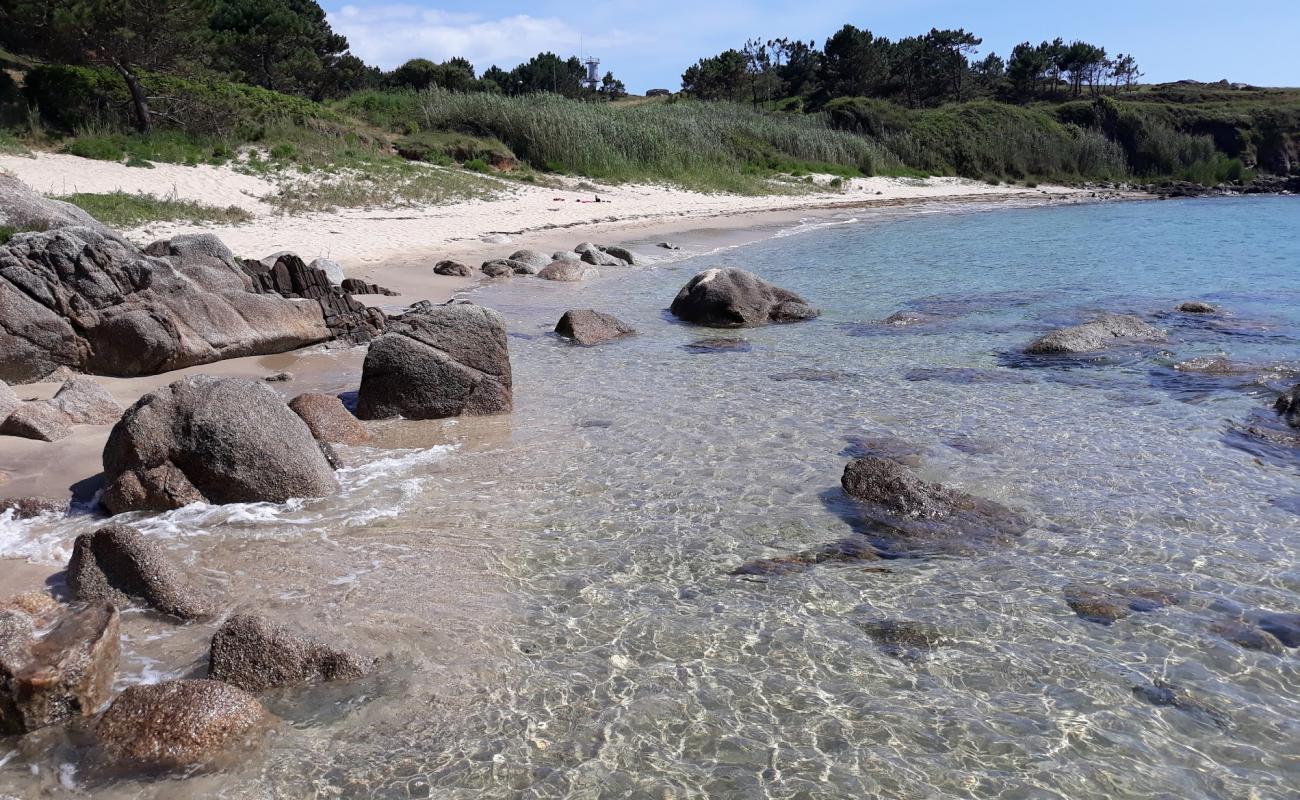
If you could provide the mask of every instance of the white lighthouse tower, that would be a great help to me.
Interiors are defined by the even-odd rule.
[[[599,87],[600,83],[599,67],[600,63],[599,59],[589,56],[584,63],[586,70],[586,76],[584,83],[588,88],[594,91]]]

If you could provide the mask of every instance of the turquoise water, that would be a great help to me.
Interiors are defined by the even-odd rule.
[[[368,648],[396,653],[379,675],[361,686],[281,700],[277,709],[293,722],[260,757],[210,783],[116,785],[121,796],[665,798],[708,797],[1284,798],[1300,782],[1300,651],[1258,652],[1227,641],[1218,626],[1265,612],[1300,613],[1300,454],[1255,443],[1239,426],[1274,422],[1268,409],[1292,366],[1300,364],[1300,199],[1251,198],[972,211],[820,220],[759,243],[607,274],[580,286],[514,278],[471,294],[509,319],[517,406],[510,418],[387,426],[380,443],[405,455],[347,474],[343,497],[278,509],[180,511],[149,524],[181,555],[284,614],[332,621]],[[856,539],[863,529],[837,487],[849,454],[867,445],[909,451],[921,475],[1018,509],[1033,526],[1014,542],[882,560],[832,562],[777,576],[733,576],[742,563]],[[691,274],[714,264],[743,266],[823,307],[819,321],[741,331],[706,331],[677,323],[663,311]],[[1031,363],[1017,353],[1041,332],[1103,310],[1138,313],[1171,332],[1168,345],[1120,348],[1104,359]],[[1181,602],[1104,626],[1076,617],[1062,596],[1070,584],[1159,588]],[[564,309],[589,307],[615,314],[640,330],[637,337],[596,348],[572,347],[548,334]],[[142,631],[131,646],[140,678],[192,671],[192,647],[147,645]],[[1260,365],[1248,378],[1202,378],[1171,366],[1201,355]],[[879,641],[880,622],[926,624],[932,646]],[[32,761],[54,772],[63,754],[15,758],[0,776],[20,787]],[[1208,321],[1171,312],[1184,299],[1208,300],[1227,312]],[[899,309],[930,313],[932,321],[902,329],[878,324]],[[746,339],[745,349],[697,353],[691,343],[720,336]],[[1177,704],[1152,704],[1156,685],[1176,687]],[[354,465],[385,454],[361,447],[343,454]],[[75,533],[31,528],[32,538]]]

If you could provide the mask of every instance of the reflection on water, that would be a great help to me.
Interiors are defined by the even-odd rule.
[[[503,311],[511,325],[517,411],[506,419],[384,424],[377,446],[347,450],[343,497],[276,507],[190,508],[142,522],[195,570],[238,600],[391,655],[371,680],[272,698],[289,721],[259,758],[230,773],[175,782],[96,787],[95,797],[1062,797],[1286,797],[1300,778],[1300,676],[1295,653],[1248,650],[1224,637],[1227,624],[1266,611],[1300,611],[1296,462],[1264,462],[1224,442],[1225,430],[1269,403],[1268,388],[1189,375],[1185,392],[1170,364],[1205,355],[1264,365],[1300,362],[1300,238],[1294,198],[1256,198],[967,213],[836,225],[684,262],[629,270],[581,286],[517,280],[479,290],[474,299]],[[898,450],[926,477],[1005,504],[1034,522],[1022,536],[965,553],[883,560],[840,558],[772,575],[732,574],[743,563],[837,546],[855,530],[836,488],[847,456],[874,447]],[[720,334],[676,324],[662,310],[695,270],[717,263],[746,266],[824,307],[817,322]],[[1006,355],[1044,331],[1102,309],[1155,315],[1189,299],[1205,299],[1231,312],[1215,324],[1162,317],[1169,345],[1067,370],[1010,366]],[[131,614],[124,681],[199,671],[210,626],[179,627]],[[1102,626],[1080,619],[1064,601],[1069,586],[1154,586],[1181,598]],[[573,347],[546,334],[566,308],[614,312],[640,335],[596,348]],[[0,771],[0,788],[59,790],[59,768],[77,755],[71,746],[17,751]],[[92,520],[0,526],[5,553],[51,559]],[[902,308],[935,316],[913,333],[853,335]],[[714,338],[743,338],[747,347],[698,347]]]

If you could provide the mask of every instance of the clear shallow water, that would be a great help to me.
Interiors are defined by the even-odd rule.
[[[1280,656],[1240,649],[1211,630],[1238,610],[1300,611],[1300,462],[1234,448],[1230,429],[1272,403],[1269,389],[1179,377],[1168,365],[1201,354],[1269,364],[1300,360],[1300,200],[1256,198],[902,216],[825,227],[576,286],[515,279],[473,294],[510,320],[517,411],[509,418],[383,425],[378,447],[351,449],[341,498],[275,507],[183,510],[146,523],[181,557],[235,597],[292,620],[329,627],[390,659],[367,681],[271,698],[288,723],[259,756],[231,773],[176,782],[94,786],[95,796],[358,797],[1287,797],[1300,777],[1300,671],[1295,650]],[[837,486],[853,438],[885,435],[919,446],[923,475],[1020,509],[1035,526],[1016,542],[960,555],[825,565],[765,579],[728,574],[745,561],[815,548],[851,537],[855,527]],[[662,311],[693,272],[718,263],[745,266],[823,307],[820,321],[732,333],[677,325]],[[1144,313],[1172,332],[1171,344],[1155,350],[1122,350],[1104,364],[1024,367],[1012,353],[1043,331],[1102,309]],[[128,620],[126,682],[196,671],[210,627],[178,628],[137,613]],[[1183,591],[1185,603],[1102,627],[1074,616],[1061,597],[1066,584],[1130,582]],[[597,348],[572,348],[547,334],[565,308],[611,311],[639,328],[639,337]],[[0,786],[60,792],[58,770],[77,750],[24,745],[0,771]],[[3,553],[52,558],[89,520],[0,527]],[[930,623],[944,640],[931,651],[881,647],[866,632],[878,619]],[[1206,299],[1232,311],[1225,326],[1155,315],[1186,299]],[[1196,705],[1153,707],[1132,692],[1159,679],[1182,688]],[[871,323],[904,308],[940,315],[938,321],[900,331]],[[745,352],[694,353],[685,346],[717,336],[747,339]],[[833,381],[774,380],[801,368],[841,374]]]

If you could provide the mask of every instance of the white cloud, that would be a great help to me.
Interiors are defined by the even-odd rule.
[[[583,39],[582,33],[558,18],[539,18],[521,14],[495,19],[485,19],[479,15],[452,13],[410,5],[355,6],[347,5],[329,16],[329,22],[335,31],[347,37],[353,53],[368,63],[391,69],[412,58],[427,58],[436,62],[459,56],[469,59],[480,72],[492,64],[508,68],[541,52],[552,51],[563,57],[579,54],[580,47],[586,51],[628,42],[630,38],[620,34],[609,34]]]

